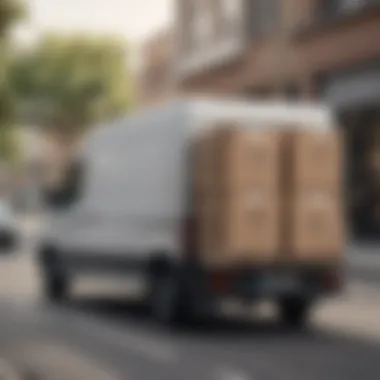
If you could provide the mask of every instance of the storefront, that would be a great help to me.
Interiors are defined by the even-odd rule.
[[[330,77],[325,82],[322,92],[322,99],[335,108],[341,125],[345,133],[347,162],[346,169],[346,191],[348,209],[347,210],[351,230],[354,238],[368,240],[380,240],[380,62],[365,68],[352,70]]]

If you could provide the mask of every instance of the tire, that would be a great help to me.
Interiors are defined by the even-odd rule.
[[[44,291],[46,300],[52,303],[60,303],[65,300],[68,296],[69,282],[67,276],[62,274],[46,273],[45,276]]]
[[[194,310],[193,309],[193,304],[184,287],[175,275],[167,274],[166,275],[155,277],[151,283],[150,311],[154,320],[159,323],[170,327],[187,325],[193,321]]]
[[[311,308],[311,301],[307,299],[301,298],[286,298],[279,301],[279,310],[281,319],[285,324],[286,326],[291,327],[298,328],[302,328],[306,326],[308,322],[309,313]]]
[[[52,247],[43,247],[40,251],[39,260],[41,268],[42,266],[43,282],[43,289],[45,298],[48,302],[55,303],[60,303],[68,297],[69,289],[69,277],[60,261],[57,248]]]

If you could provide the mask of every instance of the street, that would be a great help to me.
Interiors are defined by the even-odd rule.
[[[142,306],[132,298],[123,297],[123,290],[128,294],[128,290],[118,283],[104,284],[105,292],[116,286],[116,296],[99,295],[92,289],[91,280],[83,285],[83,292],[72,300],[60,306],[46,305],[40,294],[39,277],[33,261],[33,245],[36,229],[26,224],[24,228],[25,238],[22,250],[14,255],[1,257],[0,265],[0,373],[3,361],[14,368],[37,379],[130,379],[134,380],[171,379],[269,380],[273,379],[290,380],[333,380],[380,379],[380,280],[376,280],[376,268],[372,266],[368,272],[362,267],[348,270],[345,292],[336,299],[324,301],[317,308],[313,316],[312,326],[306,331],[296,332],[288,330],[278,324],[274,319],[261,317],[259,310],[252,320],[241,317],[222,317],[185,331],[170,331],[154,324],[145,314]]]

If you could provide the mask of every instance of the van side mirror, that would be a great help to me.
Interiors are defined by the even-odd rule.
[[[55,209],[65,209],[76,203],[80,198],[83,182],[83,166],[81,161],[73,161],[68,165],[60,179],[57,183],[44,186],[41,192],[44,203],[50,208]]]

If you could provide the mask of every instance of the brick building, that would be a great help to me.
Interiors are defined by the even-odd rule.
[[[176,48],[175,70],[177,85],[182,91],[201,92],[222,95],[234,95],[254,98],[281,97],[294,100],[300,98],[319,99],[333,106],[346,135],[348,164],[347,181],[347,196],[349,200],[349,213],[354,235],[367,237],[380,237],[380,153],[380,89],[380,0],[177,0],[175,24]]]
[[[172,96],[176,89],[173,76],[174,42],[172,30],[163,30],[149,38],[143,45],[141,49],[141,65],[138,77],[138,102],[140,106],[148,106],[164,100]]]
[[[253,98],[317,99],[329,104],[335,109],[339,122],[346,134],[347,159],[347,188],[348,210],[354,234],[358,236],[380,238],[380,0],[176,0],[175,20],[171,30],[160,33],[146,43],[143,50],[143,67],[140,84],[142,104],[148,105],[182,93],[202,93]]]

